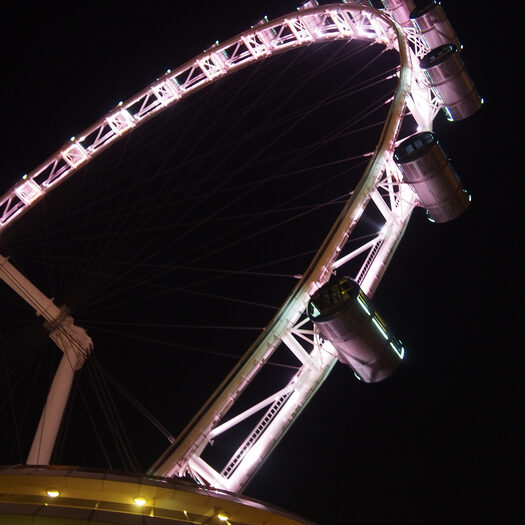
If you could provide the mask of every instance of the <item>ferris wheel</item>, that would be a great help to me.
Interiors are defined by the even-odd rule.
[[[6,231],[37,207],[50,193],[95,161],[111,146],[123,143],[134,131],[211,85],[248,66],[288,52],[318,44],[337,42],[365,42],[399,55],[399,65],[390,76],[396,84],[376,147],[367,156],[365,170],[310,263],[272,319],[196,415],[147,473],[167,478],[189,476],[202,485],[240,493],[339,361],[348,364],[361,381],[374,382],[388,377],[402,361],[405,351],[371,301],[402,237],[415,206],[422,206],[432,221],[445,222],[457,217],[469,206],[469,198],[431,128],[437,113],[444,110],[452,121],[469,117],[483,104],[458,54],[461,47],[439,3],[418,11],[410,0],[385,1],[385,10],[377,10],[361,2],[321,5],[311,0],[299,7],[297,12],[270,21],[265,18],[246,31],[222,43],[217,43],[177,69],[171,70],[73,138],[55,154],[26,176],[0,199],[0,227]],[[44,318],[51,338],[63,352],[27,461],[30,465],[49,464],[75,372],[81,369],[96,343],[65,309],[57,306],[3,255],[0,260],[0,277]],[[285,384],[239,409],[236,404],[278,350],[289,354],[298,365]],[[212,464],[207,455],[214,442],[241,428],[244,433],[242,439],[236,438],[234,448],[222,464]],[[375,232],[362,240],[355,238],[360,226],[372,216],[375,221]]]

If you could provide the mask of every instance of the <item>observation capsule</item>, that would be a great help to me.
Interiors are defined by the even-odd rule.
[[[368,383],[377,382],[390,376],[398,366],[404,355],[404,349],[399,340],[392,336],[385,324],[375,310],[373,305],[356,282],[346,276],[331,280],[314,293],[308,305],[308,314],[325,340],[330,342],[337,351],[339,360],[351,367],[360,380]]]
[[[410,16],[413,24],[420,32],[431,49],[434,49],[444,44],[450,43],[454,44],[460,50],[462,47],[456,34],[449,22],[446,14],[442,7],[440,2],[433,0],[425,6],[421,8],[414,9]]]
[[[415,5],[413,0],[382,0],[384,7],[389,10],[392,17],[399,25],[406,27],[412,27],[412,22],[410,17],[411,13],[415,10]]]
[[[470,197],[463,188],[460,180],[451,165],[434,134],[428,131],[415,134],[403,141],[394,151],[394,160],[401,170],[405,182],[409,184],[418,196],[422,207],[426,208],[429,221],[442,223],[450,221],[460,215],[469,207]]]
[[[437,91],[445,106],[449,120],[461,120],[474,114],[482,105],[482,100],[454,44],[445,44],[429,52],[420,62],[420,67],[425,70],[426,75],[432,85]]]

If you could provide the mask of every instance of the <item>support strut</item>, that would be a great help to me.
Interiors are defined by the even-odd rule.
[[[55,305],[52,299],[46,296],[9,262],[7,258],[0,255],[0,278],[34,309],[37,315],[43,317],[51,339],[62,350],[63,355],[53,380],[26,463],[32,465],[45,465],[49,464],[72,385],[75,371],[80,369],[93,348],[92,341],[83,328],[75,325],[73,319],[64,307],[60,308]]]

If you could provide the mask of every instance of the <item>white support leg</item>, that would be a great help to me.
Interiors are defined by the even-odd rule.
[[[48,395],[30,451],[26,461],[27,465],[48,465],[50,461],[60,426],[74,378],[74,371],[69,361],[68,357],[65,353],[61,359],[59,366],[56,372],[51,386]]]
[[[27,460],[27,464],[49,464],[73,381],[75,371],[81,368],[87,356],[93,347],[92,340],[82,328],[75,325],[72,317],[68,315],[66,309],[57,307],[52,300],[46,296],[35,286],[4,257],[0,255],[0,278],[8,285],[33,308],[38,316],[42,316],[46,321],[45,325],[50,333],[50,337],[63,352],[62,358],[52,383]]]

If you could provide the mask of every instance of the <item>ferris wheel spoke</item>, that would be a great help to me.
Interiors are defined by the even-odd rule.
[[[265,328],[198,413],[151,468],[148,473],[167,477],[189,475],[199,482],[234,491],[242,490],[329,374],[341,355],[332,342],[324,337],[308,311],[309,300],[340,271],[350,275],[367,298],[372,298],[404,233],[413,209],[423,201],[416,189],[393,160],[404,118],[410,115],[420,131],[430,129],[437,111],[446,106],[442,95],[419,65],[419,59],[429,51],[421,34],[396,25],[387,13],[356,3],[322,6],[311,0],[296,12],[271,21],[263,20],[244,33],[213,46],[174,71],[169,71],[135,96],[123,102],[68,143],[0,198],[0,230],[10,228],[18,219],[74,173],[82,172],[89,181],[87,166],[111,146],[121,141],[122,149],[117,165],[128,155],[129,176],[124,183],[110,182],[104,188],[116,190],[121,201],[114,205],[108,195],[94,195],[86,206],[100,213],[82,238],[74,239],[78,251],[70,272],[100,279],[84,307],[92,309],[112,295],[118,295],[111,309],[133,306],[138,296],[153,306],[147,314],[154,319],[159,309],[153,299],[174,292],[276,311]],[[271,56],[318,43],[338,41],[362,41],[382,47],[379,55],[363,63],[329,94],[282,118],[280,111],[296,97],[292,90],[287,91],[279,85],[287,68],[279,69],[269,84],[257,92],[253,103],[266,99],[273,90],[281,90],[271,110],[259,117],[260,127],[255,131],[255,118],[243,135],[231,126],[208,146],[205,137],[221,130],[216,117],[206,124],[206,136],[190,128],[190,140],[174,139],[154,165],[150,182],[156,182],[150,194],[135,201],[131,210],[123,205],[132,193],[148,186],[133,165],[139,154],[127,151],[125,138],[159,114],[225,76]],[[227,247],[240,247],[242,255],[250,251],[249,241],[265,239],[267,234],[341,200],[341,192],[305,206],[304,202],[356,168],[345,164],[343,172],[326,175],[320,182],[296,182],[291,194],[283,193],[281,204],[258,211],[241,205],[247,197],[278,181],[350,160],[367,160],[366,168],[353,192],[347,192],[344,206],[304,274],[253,271],[274,262],[238,265],[242,270],[206,269],[214,275],[189,281],[187,275],[211,266]],[[290,147],[289,156],[276,170],[255,181],[238,181],[244,170],[266,163],[264,156],[274,145],[287,141],[312,113],[334,104],[341,108],[347,96],[359,94],[380,85],[387,90],[339,125],[333,125],[319,141],[308,147]],[[294,278],[294,287],[280,307],[222,293],[220,286],[232,276],[260,274]],[[379,126],[383,129],[373,152],[292,169],[298,161],[309,162],[320,146]],[[283,355],[281,383],[252,396],[251,386],[264,374],[276,355]],[[121,264],[113,277],[95,264],[104,262],[104,252],[118,243],[122,259],[134,252],[135,263]],[[233,429],[244,433],[227,457],[215,462],[212,445]],[[363,80],[363,75],[390,50],[398,52],[400,65]],[[140,323],[121,322],[122,326],[166,328],[199,328],[200,335],[213,325],[147,321]],[[241,166],[231,167],[230,161],[256,136],[264,137]],[[153,209],[166,222],[174,205],[181,209],[179,217],[159,227],[149,220]],[[80,241],[99,236],[96,224],[106,231],[89,255]],[[220,115],[231,121],[238,114],[232,98],[221,107]],[[186,249],[175,254],[169,264],[155,263],[155,258],[176,246]],[[220,173],[197,178],[201,166],[211,159]],[[131,235],[140,231],[157,233],[136,246]],[[301,78],[305,85],[326,68],[324,64]],[[203,223],[216,228],[207,238],[200,234]],[[168,166],[180,144],[186,147],[173,166]],[[309,228],[301,223],[292,242],[305,235]],[[149,273],[138,279],[134,273],[140,265]],[[63,224],[70,243],[75,231]],[[175,183],[165,176],[183,172]],[[139,223],[139,227],[126,225],[129,216]],[[103,323],[93,322],[94,327],[110,332]],[[188,121],[181,121],[180,128],[190,127]],[[401,360],[405,351],[394,348]],[[147,154],[157,156],[156,145]],[[395,89],[386,81],[395,78]],[[145,131],[144,142],[153,141]],[[206,115],[204,104],[197,112]],[[381,324],[378,330],[389,339]],[[277,214],[280,220],[266,221]],[[217,209],[208,205],[216,199]],[[214,327],[232,328],[224,323]]]

